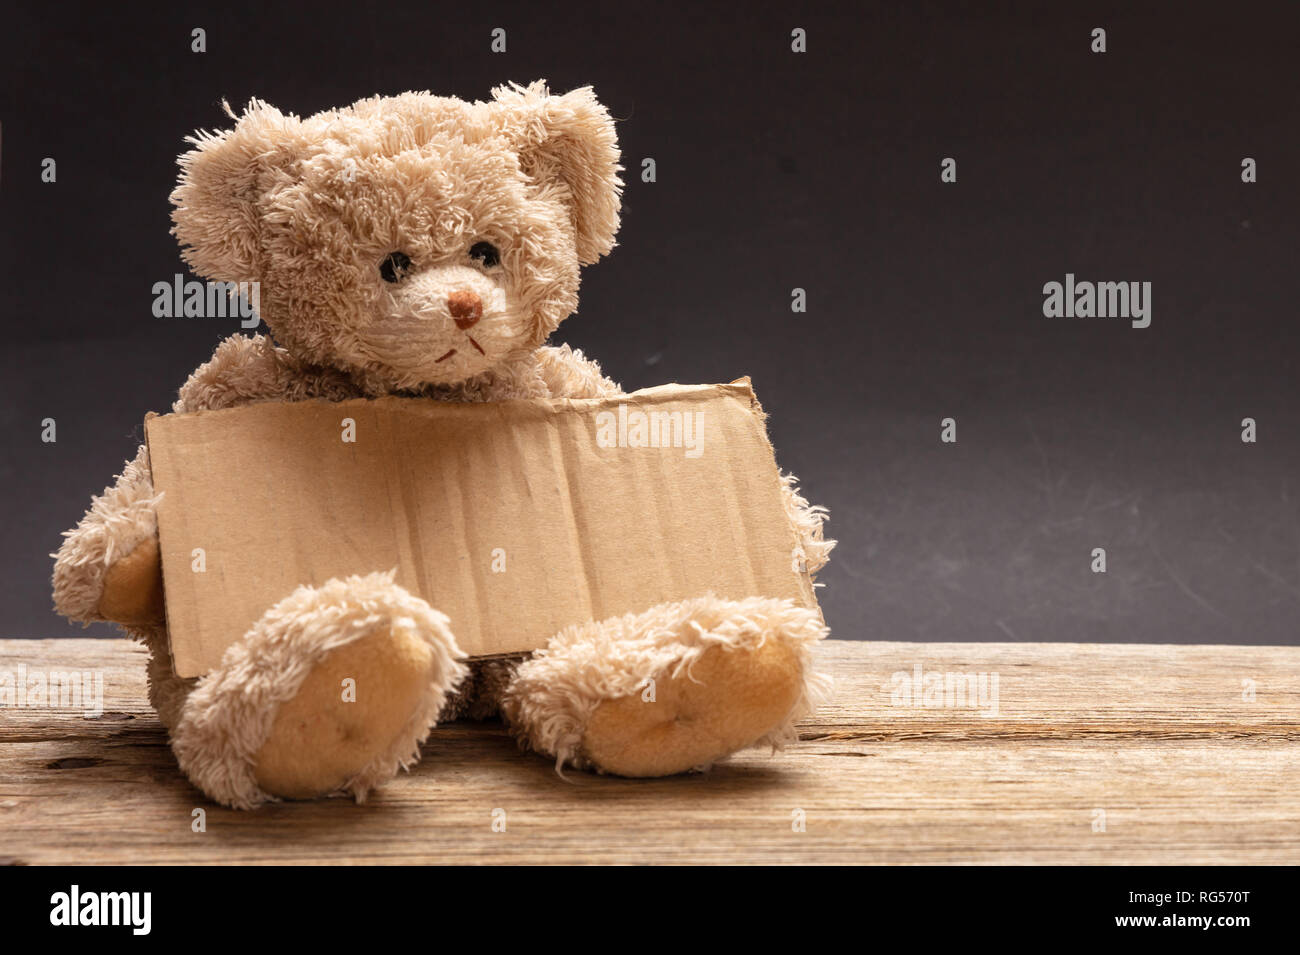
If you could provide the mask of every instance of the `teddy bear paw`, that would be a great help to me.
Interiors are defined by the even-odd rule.
[[[704,767],[750,745],[766,742],[778,746],[793,735],[793,722],[825,694],[827,683],[812,667],[810,647],[827,632],[818,615],[787,600],[756,598],[737,602],[706,597],[568,630],[556,636],[548,648],[521,666],[505,700],[505,712],[527,744],[564,762],[630,778],[664,776]]]
[[[364,796],[372,781],[362,781],[367,769],[398,740],[429,688],[433,649],[409,625],[385,620],[358,640],[331,651],[312,668],[293,696],[279,705],[269,734],[254,758],[254,776],[261,789],[280,797],[302,799],[349,788]],[[416,741],[410,752],[393,763],[410,762]]]
[[[414,762],[450,691],[467,673],[445,617],[392,581],[391,573],[329,581],[320,588],[303,587],[270,610],[226,655],[220,668],[204,678],[187,700],[172,745],[188,777],[216,801],[247,809],[274,798],[304,798],[348,792],[360,800],[372,789]]]
[[[159,543],[157,537],[148,537],[143,540],[127,555],[110,566],[103,576],[103,590],[96,613],[104,619],[129,626],[161,626],[165,620],[164,596]]]
[[[669,775],[708,765],[752,744],[784,724],[802,694],[803,679],[793,647],[773,641],[757,647],[730,649],[719,646],[706,650],[693,664],[649,681],[644,691],[599,703],[589,718],[580,747],[589,762],[602,771],[622,776],[645,777]]]

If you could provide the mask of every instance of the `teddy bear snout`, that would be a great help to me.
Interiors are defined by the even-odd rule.
[[[479,322],[483,314],[482,300],[476,292],[463,290],[451,293],[447,299],[449,311],[457,327],[462,330],[467,330]]]

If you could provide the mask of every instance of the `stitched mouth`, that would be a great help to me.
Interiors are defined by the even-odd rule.
[[[482,355],[486,354],[484,350],[475,339],[467,335],[466,337],[476,350]]]
[[[435,363],[440,363],[450,358],[457,353],[457,349],[453,348],[437,359]]]

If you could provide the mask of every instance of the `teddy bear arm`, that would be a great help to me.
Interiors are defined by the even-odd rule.
[[[811,504],[800,492],[797,479],[793,474],[783,473],[781,477],[783,503],[791,523],[796,530],[797,540],[793,556],[795,565],[806,570],[810,578],[815,581],[816,574],[829,562],[829,555],[837,542],[824,536],[824,525],[828,516],[826,507]]]
[[[79,622],[103,620],[126,624],[152,624],[162,620],[162,585],[157,543],[156,500],[149,469],[147,445],[140,445],[136,457],[127,464],[115,482],[92,500],[91,506],[75,528],[65,533],[65,540],[56,555],[53,584],[55,606],[60,614]]]
[[[232,335],[218,345],[211,359],[196,369],[181,388],[172,411],[181,413],[228,408],[264,401],[298,401],[319,398],[336,401],[360,396],[357,389],[341,372],[300,364],[265,335]]]
[[[163,621],[163,593],[155,508],[157,496],[152,485],[147,446],[142,445],[111,487],[95,498],[77,527],[65,534],[65,540],[57,554],[53,577],[55,609],[78,623],[103,620],[129,625],[157,625]],[[198,368],[182,386],[172,411],[185,412],[229,407],[261,400],[351,396],[337,377],[294,368],[283,352],[265,337],[234,335],[220,342],[210,360]]]
[[[622,394],[622,389],[618,384],[603,374],[598,363],[588,358],[579,350],[573,350],[566,344],[561,346],[544,346],[537,351],[539,372],[553,397],[583,398],[600,397]]]

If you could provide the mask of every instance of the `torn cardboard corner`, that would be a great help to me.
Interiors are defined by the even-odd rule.
[[[658,603],[703,595],[788,597],[815,609],[812,583],[796,561],[797,533],[784,506],[780,480],[761,414],[747,379],[727,385],[669,385],[609,398],[530,400],[468,404],[393,398],[258,404],[195,414],[152,416],[145,422],[155,488],[161,492],[158,521],[173,664],[180,677],[202,676],[272,606],[302,584],[320,585],[330,578],[396,569],[396,581],[447,615],[461,649],[475,657],[537,649],[564,626],[644,610]]]

